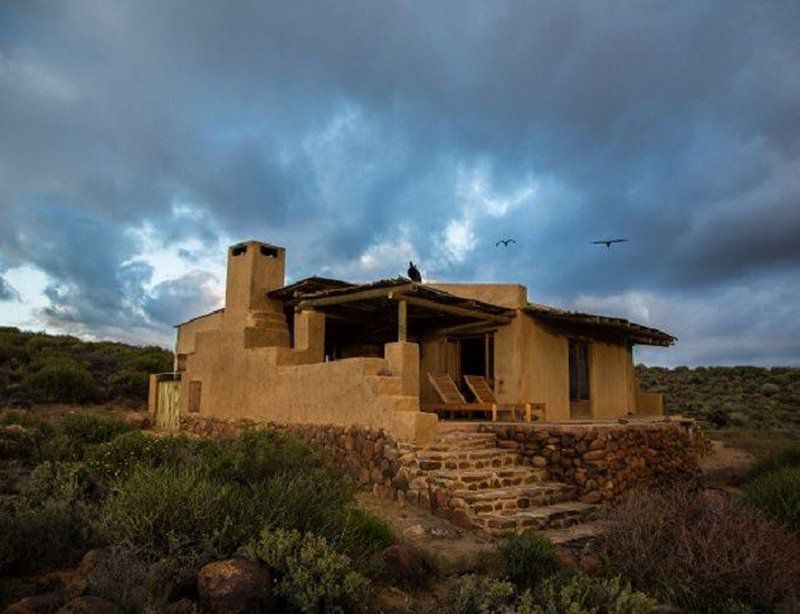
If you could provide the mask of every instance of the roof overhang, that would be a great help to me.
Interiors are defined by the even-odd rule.
[[[329,289],[292,298],[284,303],[299,310],[316,310],[334,318],[355,322],[372,322],[383,319],[389,320],[396,317],[398,303],[405,302],[408,308],[408,318],[426,330],[438,330],[449,329],[454,332],[467,330],[478,325],[500,326],[509,323],[514,316],[514,310],[483,302],[458,296],[401,278],[397,278],[366,284]]]
[[[550,323],[590,332],[610,333],[622,337],[635,344],[667,347],[672,345],[678,338],[658,329],[649,327],[632,322],[626,319],[557,309],[544,305],[530,304],[523,310],[533,317]]]

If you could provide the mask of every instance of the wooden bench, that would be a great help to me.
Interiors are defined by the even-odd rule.
[[[497,406],[497,401],[494,392],[484,377],[476,375],[464,375],[464,379],[471,392],[480,403],[492,404]],[[534,411],[540,412],[539,420],[546,420],[546,408],[544,403],[519,403],[517,404],[503,404],[502,409],[510,408],[512,416],[512,420],[514,420],[518,409],[524,412],[525,420],[529,422],[533,419]]]
[[[480,402],[474,403],[468,403],[457,387],[455,383],[448,374],[436,374],[428,373],[428,379],[442,402],[433,404],[425,404],[421,409],[437,413],[446,412],[459,413],[476,411],[490,413],[492,421],[497,421],[497,404]]]

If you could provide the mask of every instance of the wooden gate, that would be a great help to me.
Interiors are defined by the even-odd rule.
[[[179,429],[180,379],[171,379],[158,382],[155,422],[156,427],[161,430],[174,431]]]

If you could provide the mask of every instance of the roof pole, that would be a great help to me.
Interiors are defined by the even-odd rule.
[[[398,300],[398,341],[403,342],[407,340],[407,300]]]

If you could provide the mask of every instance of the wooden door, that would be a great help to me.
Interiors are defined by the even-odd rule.
[[[180,380],[165,380],[158,382],[156,411],[155,422],[156,428],[161,430],[174,431],[179,429],[180,382]]]

